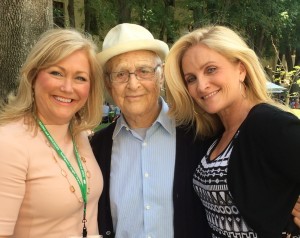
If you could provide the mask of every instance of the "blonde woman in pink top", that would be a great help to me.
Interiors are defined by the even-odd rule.
[[[100,123],[103,88],[101,84],[101,69],[96,60],[96,48],[93,42],[74,30],[54,29],[44,33],[32,49],[21,71],[20,84],[16,94],[9,97],[8,103],[1,106],[0,117],[0,238],[7,237],[27,238],[31,237],[46,238],[87,237],[99,237],[97,225],[97,205],[103,186],[102,174],[92,152],[88,138],[88,132]]]

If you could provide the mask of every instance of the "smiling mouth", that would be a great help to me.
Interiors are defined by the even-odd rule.
[[[140,95],[125,95],[128,97],[138,97],[142,95]]]
[[[141,95],[127,95],[126,98],[131,99],[136,99],[141,97]]]
[[[72,99],[63,98],[61,97],[55,96],[54,98],[58,101],[65,103],[71,103],[72,101]]]
[[[218,90],[213,92],[209,94],[202,97],[200,98],[204,100],[205,100],[217,94],[220,90],[221,89]]]

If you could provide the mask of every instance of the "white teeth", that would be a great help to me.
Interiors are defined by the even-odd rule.
[[[219,91],[215,91],[207,95],[202,97],[202,99],[206,99],[218,93],[220,91],[218,90]]]
[[[61,102],[68,103],[69,103],[73,100],[64,98],[59,97],[55,97],[55,99]]]

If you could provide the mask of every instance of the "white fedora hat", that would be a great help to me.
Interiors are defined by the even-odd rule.
[[[139,25],[127,23],[123,23],[116,26],[109,31],[106,36],[103,42],[102,50],[97,56],[97,57],[102,66],[111,58],[120,54],[132,51],[139,50],[149,50],[157,53],[163,61],[169,51],[169,47],[165,42],[158,40],[154,39],[153,35],[145,28]]]

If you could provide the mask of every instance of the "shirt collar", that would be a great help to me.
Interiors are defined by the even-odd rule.
[[[157,124],[161,126],[170,134],[174,134],[175,132],[175,120],[170,118],[168,115],[168,112],[169,108],[167,104],[161,96],[159,99],[159,103],[162,105],[161,110],[157,118],[153,123],[151,126],[152,127],[156,125]],[[129,131],[131,130],[126,121],[123,115],[124,114],[121,114],[116,123],[116,126],[113,135],[113,139],[119,134],[122,129]]]

